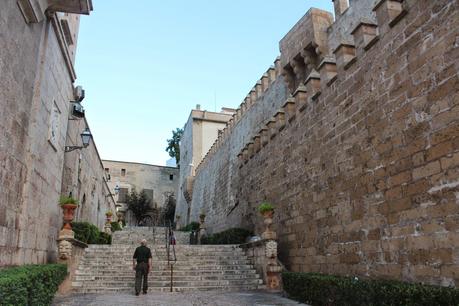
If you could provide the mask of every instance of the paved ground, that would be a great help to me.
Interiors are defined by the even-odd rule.
[[[176,293],[161,293],[153,292],[146,295],[134,296],[136,295],[122,294],[111,295],[103,294],[89,294],[85,295],[81,294],[65,296],[59,296],[54,299],[53,306],[75,306],[79,305],[102,306],[132,305],[165,306],[199,306],[203,305],[212,306],[281,306],[304,305],[277,295],[258,291],[244,292],[218,292],[212,291],[210,292]]]

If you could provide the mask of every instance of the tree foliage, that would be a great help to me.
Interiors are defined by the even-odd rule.
[[[134,190],[132,190],[127,196],[126,202],[128,207],[128,210],[132,211],[137,221],[140,221],[145,214],[151,210],[150,201],[146,195],[145,191],[143,190],[139,193],[138,193]]]
[[[166,223],[165,225],[169,224],[173,224],[174,220],[175,211],[176,205],[176,200],[173,194],[169,194],[171,195],[168,195],[167,199],[164,205],[161,209],[160,214],[160,220],[161,220]]]
[[[111,244],[111,236],[104,232],[101,232],[97,226],[88,222],[72,222],[72,229],[75,234],[75,239],[83,242],[89,244]]]
[[[180,160],[180,141],[183,134],[183,129],[177,128],[176,127],[176,131],[172,131],[172,138],[167,140],[168,146],[167,145],[166,150],[169,154],[169,156],[176,159],[177,166],[179,166]]]

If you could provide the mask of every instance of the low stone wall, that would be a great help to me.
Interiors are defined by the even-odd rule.
[[[63,263],[67,264],[67,268],[68,274],[66,278],[63,282],[59,287],[58,292],[60,294],[66,294],[71,292],[72,286],[72,279],[74,279],[75,273],[78,267],[81,258],[83,257],[85,250],[88,246],[88,245],[82,242],[75,239],[64,239],[72,244],[72,250],[71,257],[65,260],[63,259],[59,259],[59,263]]]
[[[280,273],[283,269],[283,267],[277,259],[277,243],[275,240],[265,239],[255,241],[240,245],[240,246],[244,251],[250,262],[255,268],[257,273],[263,278],[263,283],[267,285],[268,290],[273,291],[280,291],[282,287]]]

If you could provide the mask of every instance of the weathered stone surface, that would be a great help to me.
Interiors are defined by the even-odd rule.
[[[225,293],[226,292],[204,292],[167,293],[160,293],[156,292],[141,296],[137,296],[130,294],[75,294],[67,296],[59,296],[55,298],[53,305],[58,306],[77,306],[81,305],[96,306],[121,306],[130,305],[153,306],[178,306],[201,305],[230,305],[235,306],[258,305],[280,305],[285,306],[304,305],[275,294],[256,291],[245,291]]]
[[[207,230],[211,233],[238,226],[250,228],[259,234],[265,229],[255,208],[264,200],[277,205],[273,226],[278,235],[280,259],[290,270],[390,278],[444,285],[459,285],[457,275],[459,240],[457,232],[459,216],[458,202],[459,174],[457,157],[459,150],[459,126],[456,110],[458,104],[459,12],[456,0],[424,1],[405,0],[402,4],[406,14],[390,25],[377,23],[379,37],[372,47],[356,53],[356,61],[345,69],[338,69],[336,80],[328,86],[321,84],[321,94],[308,102],[302,111],[296,110],[295,119],[286,121],[285,127],[273,138],[269,138],[255,155],[239,168],[237,156],[267,120],[283,106],[287,98],[285,78],[278,79],[276,87],[268,90],[269,97],[255,104],[257,113],[243,118],[238,125],[247,127],[233,130],[227,141],[198,171],[195,178],[191,215],[196,218],[202,209],[207,213]],[[373,17],[372,3],[367,1],[369,11],[359,13]],[[349,13],[345,12],[332,27],[341,29],[340,22]],[[350,35],[353,28],[343,27],[343,31]],[[345,23],[357,25],[360,19]]]
[[[145,191],[150,201],[150,212],[147,213],[153,217],[153,221],[157,221],[159,210],[167,205],[170,199],[177,200],[177,192],[179,185],[179,169],[175,167],[170,167],[131,162],[104,160],[102,162],[106,173],[110,178],[108,185],[113,194],[116,186],[125,189],[127,193],[135,190],[138,192]],[[129,225],[137,225],[137,221],[131,211],[127,211],[127,206],[125,196],[121,197],[119,193],[114,196],[120,211],[125,214],[124,221]]]
[[[184,132],[181,139],[180,162],[179,178],[176,190],[177,195],[176,216],[181,216],[178,222],[178,227],[184,226],[190,222],[189,210],[188,210],[191,200],[192,192],[189,192],[187,183],[194,177],[196,169],[217,139],[221,130],[226,129],[225,137],[229,130],[227,123],[232,119],[232,125],[236,124],[236,119],[233,115],[237,112],[233,109],[223,108],[221,112],[210,112],[198,109],[192,110],[187,122],[184,127]],[[241,110],[246,110],[248,106],[248,97],[241,106]]]
[[[80,173],[77,168],[81,165],[82,178],[92,180],[89,194],[94,193],[93,199],[101,201],[101,210],[97,210],[97,202],[87,203],[87,221],[98,224],[97,219],[103,220],[108,201],[105,197],[106,189],[100,160],[93,145],[86,150],[81,151],[81,163],[78,162],[80,155],[64,156],[64,146],[71,143],[80,145],[78,137],[87,122],[80,121],[69,125],[70,101],[74,101],[74,89],[75,73],[73,68],[79,23],[79,15],[52,14],[48,17],[28,24],[22,13],[17,1],[2,1],[0,7],[0,109],[0,266],[30,263],[43,263],[57,260],[57,234],[62,225],[62,213],[58,203],[60,194],[73,191],[73,196],[81,200],[72,181]],[[61,25],[61,20],[68,28],[68,37],[64,37]],[[113,200],[110,207],[115,210]],[[72,44],[65,40],[72,38]],[[66,171],[69,166],[73,171]]]

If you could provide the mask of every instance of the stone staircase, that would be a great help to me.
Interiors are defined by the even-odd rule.
[[[141,239],[146,239],[149,246],[158,245],[156,244],[163,245],[165,244],[166,227],[126,227],[121,231],[117,231],[113,233],[112,240],[112,245],[133,245],[137,247]],[[186,232],[182,232],[176,231],[174,235],[176,239],[176,243],[180,245],[189,245],[190,237],[190,233]]]
[[[175,246],[177,260],[173,267],[173,291],[214,290],[250,290],[262,288],[262,281],[242,250],[236,245],[193,245],[179,244]],[[125,240],[125,237],[141,236],[138,229],[132,228],[119,233],[115,233],[112,245],[90,245],[85,251],[75,275],[72,285],[75,292],[83,293],[133,292],[135,273],[132,269],[132,256],[137,245]],[[149,291],[170,291],[171,273],[167,260],[167,251],[162,237],[161,244],[148,245],[152,250],[153,267],[149,275]]]

